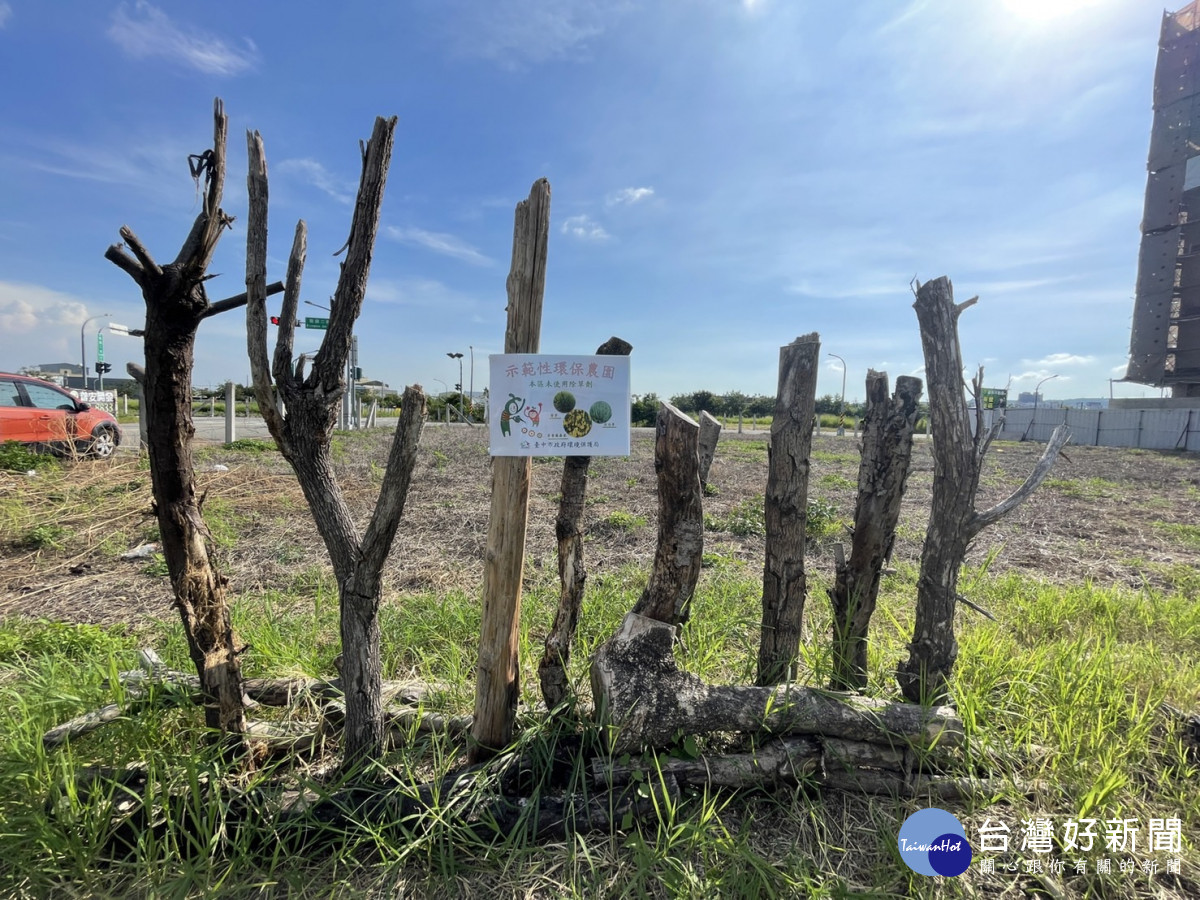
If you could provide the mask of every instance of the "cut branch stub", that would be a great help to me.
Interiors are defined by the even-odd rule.
[[[551,629],[545,640],[543,656],[537,669],[543,696],[548,709],[553,710],[566,699],[568,688],[566,672],[586,583],[581,522],[584,508],[590,456],[570,456],[565,459],[561,483],[559,512],[556,522],[560,584],[559,606]],[[597,355],[613,355],[628,356],[632,350],[632,344],[614,336],[598,348]]]
[[[769,449],[769,467],[765,501],[766,544],[763,581],[762,622],[756,683],[767,686],[791,678],[799,650],[807,588],[804,560],[805,556],[808,481],[820,344],[818,333],[810,333],[781,348],[777,397]]]
[[[870,370],[866,380],[867,410],[864,425],[853,536],[849,561],[838,554],[834,586],[828,591],[833,607],[833,672],[830,685],[836,689],[860,690],[867,685],[867,635],[870,618],[875,608],[885,562],[890,556],[911,461],[912,443],[922,385],[921,380],[903,375],[898,379],[895,395],[889,400],[887,374]]]
[[[721,422],[705,410],[700,412],[699,419],[699,475],[702,487],[707,487],[709,473],[722,428]]]
[[[667,746],[683,734],[762,731],[779,734],[815,734],[874,743],[922,748],[959,746],[963,739],[962,723],[949,707],[926,707],[788,685],[769,687],[711,686],[678,668],[672,652],[676,631],[673,626],[631,613],[626,616],[617,632],[596,652],[591,671],[593,695],[604,725],[613,754]]]
[[[697,451],[699,428],[696,422],[669,403],[662,402],[656,421],[655,466],[658,484],[659,516],[657,549],[650,580],[632,612],[666,623],[677,624],[686,621],[690,602],[698,579],[702,559],[703,541],[702,495]]]

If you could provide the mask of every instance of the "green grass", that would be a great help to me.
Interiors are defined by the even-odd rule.
[[[523,837],[483,841],[450,822],[441,807],[403,828],[377,821],[304,860],[291,856],[268,822],[230,834],[222,830],[227,806],[201,786],[224,775],[221,762],[202,740],[200,711],[190,706],[155,709],[106,726],[62,749],[43,750],[39,735],[48,727],[113,698],[117,670],[134,667],[135,640],[124,631],[17,619],[0,626],[0,701],[9,712],[0,737],[0,894],[243,896],[251,887],[317,896],[403,889],[419,895],[688,896],[909,896],[935,887],[902,867],[894,852],[897,824],[924,803],[783,791],[767,794],[693,791],[622,831],[587,834],[542,846]],[[973,746],[962,770],[978,763],[1007,784],[998,796],[948,806],[972,831],[987,817],[1003,819],[1018,834],[1023,817],[1153,817],[1180,816],[1188,843],[1200,837],[1200,797],[1194,789],[1197,767],[1165,733],[1156,707],[1165,700],[1187,710],[1200,705],[1200,606],[1182,592],[1054,585],[1017,575],[992,576],[981,570],[963,573],[963,589],[1001,619],[996,624],[964,610],[953,692]],[[469,713],[479,624],[479,601],[464,594],[407,593],[390,597],[381,610],[385,675],[446,683],[438,709]],[[338,646],[336,588],[328,574],[300,573],[291,589],[238,597],[233,611],[248,675],[331,675]],[[748,683],[754,677],[761,590],[758,568],[715,553],[707,558],[679,656],[681,665],[712,683]],[[101,780],[88,797],[68,786],[85,765],[117,766],[136,761],[146,764],[158,801],[189,817],[193,828],[144,833],[130,858],[102,865],[97,858],[112,805],[126,789]],[[584,705],[588,705],[587,661],[637,599],[647,575],[630,567],[590,578],[569,676]],[[544,570],[527,584],[521,633],[523,745],[534,759],[548,759],[556,730],[541,727],[534,667],[558,596],[557,578]],[[885,580],[869,658],[872,694],[896,698],[889,671],[906,652],[916,571],[910,563]],[[398,748],[386,759],[393,778],[405,783],[426,782],[456,765],[461,747],[427,737]],[[819,578],[811,586],[803,681],[825,683],[828,615]],[[1071,883],[1076,896],[1128,896],[1149,884],[1144,875],[1117,873]],[[584,753],[572,761],[569,782],[582,791],[597,735],[586,719],[569,718],[555,727],[582,737]],[[180,628],[174,623],[140,635],[177,668],[189,667]],[[239,779],[245,789],[282,774],[269,766]],[[700,739],[679,752],[719,748],[720,740]],[[328,790],[299,770],[288,779]],[[1016,883],[979,875],[975,887]],[[547,774],[535,766],[535,790]]]

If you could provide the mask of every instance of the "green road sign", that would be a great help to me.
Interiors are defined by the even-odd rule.
[[[104,345],[102,332],[97,331],[97,361],[100,362],[104,361]]]
[[[327,329],[329,322],[328,318],[305,318],[304,323],[306,329]]]

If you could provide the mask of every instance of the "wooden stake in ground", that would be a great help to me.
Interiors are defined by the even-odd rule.
[[[899,666],[898,679],[903,695],[912,702],[942,702],[948,698],[948,682],[957,654],[954,624],[958,577],[968,546],[977,534],[1026,500],[1049,474],[1058,454],[1071,435],[1064,425],[1057,427],[1029,478],[1011,496],[982,514],[973,508],[984,454],[1003,423],[1001,418],[985,433],[982,424],[982,368],[973,383],[978,418],[973,436],[963,387],[962,362],[957,322],[962,312],[978,301],[977,297],[955,305],[951,281],[944,276],[918,287],[915,305],[925,357],[933,441],[934,473],[930,518],[922,555],[916,602],[916,617],[909,658]]]
[[[703,536],[702,495],[699,476],[698,443],[699,425],[668,402],[662,402],[656,421],[655,467],[658,484],[659,513],[658,538],[653,570],[646,588],[634,607],[633,613],[673,625],[687,621],[690,601],[694,593],[702,561]]]
[[[913,437],[922,387],[920,379],[906,376],[898,377],[895,395],[888,400],[888,374],[869,370],[866,381],[867,410],[864,425],[856,507],[850,557],[847,563],[840,543],[835,550],[836,567],[835,584],[828,592],[833,606],[833,670],[831,688],[859,691],[867,686],[866,654],[869,620],[875,608],[885,561],[890,557],[911,460]]]
[[[519,664],[517,646],[531,470],[530,457],[493,457],[493,484],[484,574],[484,589],[471,761],[483,761],[505,747],[511,741],[519,693]],[[516,205],[512,263],[507,281],[508,307],[505,353],[537,353],[539,346],[548,243],[550,203],[550,183],[543,178],[534,183],[528,199]]]
[[[758,685],[776,684],[792,677],[799,650],[806,594],[805,553],[808,481],[820,343],[818,333],[810,333],[781,348],[778,388],[769,449],[769,468],[765,502],[766,545],[763,584],[763,611],[757,674]]]
[[[699,413],[699,475],[702,487],[706,489],[708,485],[708,475],[715,455],[715,451],[722,428],[721,422],[705,410]]]
[[[545,640],[544,654],[537,668],[543,696],[548,709],[553,710],[566,699],[568,688],[566,672],[586,582],[581,524],[591,456],[569,456],[565,459],[560,490],[560,503],[556,526],[560,583],[560,600],[554,623]],[[633,346],[618,337],[612,337],[598,348],[597,355],[630,355]]]
[[[191,441],[193,434],[191,395],[195,340],[199,325],[205,318],[245,305],[246,294],[210,303],[205,288],[208,269],[221,234],[233,221],[220,207],[226,167],[227,118],[219,99],[214,102],[214,146],[187,160],[197,183],[204,180],[203,206],[174,262],[159,265],[128,225],[120,228],[123,243],[110,246],[104,255],[137,282],[146,304],[144,377],[140,380],[146,420],[146,438],[157,519],[163,552],[191,655],[206,696],[205,721],[208,728],[239,736],[245,731],[241,674],[226,595],[227,578],[216,570],[212,558],[212,538],[202,516],[201,501],[197,497]],[[264,295],[282,290],[282,285],[266,286],[265,278],[261,288]],[[243,741],[235,737],[229,744],[232,751]]]

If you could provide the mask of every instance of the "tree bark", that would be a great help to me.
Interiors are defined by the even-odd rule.
[[[197,160],[204,181],[203,207],[175,261],[160,266],[128,226],[119,229],[124,244],[110,246],[104,255],[133,278],[141,289],[147,308],[144,343],[147,363],[142,388],[147,417],[147,444],[155,505],[163,552],[192,659],[205,692],[205,725],[227,734],[231,753],[244,749],[245,720],[242,699],[242,678],[227,601],[227,578],[216,570],[212,557],[212,537],[203,519],[196,491],[192,450],[191,380],[198,323],[212,311],[203,283],[221,233],[232,221],[220,208],[225,172],[227,121],[220,99],[214,103],[214,146]]]
[[[658,484],[658,539],[653,569],[647,586],[633,609],[633,613],[673,625],[686,622],[701,567],[703,544],[702,496],[697,448],[699,425],[669,403],[662,402],[656,420],[655,466]]]
[[[401,413],[376,507],[361,539],[334,472],[331,450],[332,435],[346,386],[344,373],[352,342],[354,325],[362,309],[392,151],[396,118],[375,120],[372,136],[363,148],[362,173],[343,264],[331,306],[328,326],[311,369],[293,368],[292,359],[306,249],[306,225],[298,222],[289,261],[274,359],[268,362],[265,300],[266,262],[267,168],[260,134],[248,132],[250,209],[247,242],[247,344],[255,390],[268,428],[294,470],[330,557],[339,585],[341,635],[343,651],[342,678],[346,707],[343,735],[343,767],[350,771],[380,757],[385,747],[378,612],[381,601],[381,572],[403,512],[425,415],[425,396],[419,385],[407,387],[401,399]],[[275,399],[282,398],[286,414],[279,413]]]
[[[701,411],[699,417],[699,475],[702,487],[707,489],[709,471],[715,455],[715,451],[722,428],[721,422],[706,411]]]
[[[866,380],[867,407],[858,480],[858,492],[849,563],[839,552],[834,585],[829,592],[833,608],[833,669],[831,688],[858,691],[867,686],[867,636],[870,618],[876,605],[883,569],[891,553],[910,466],[914,431],[922,385],[919,379],[901,375],[894,396],[888,400],[888,374],[870,370]]]
[[[556,526],[560,583],[560,597],[557,613],[551,629],[545,640],[544,653],[538,667],[539,681],[547,708],[554,711],[568,695],[567,667],[586,583],[581,523],[591,457],[570,456],[565,459],[560,491],[560,503]],[[598,348],[597,355],[630,355],[633,346],[618,337],[612,337]]]
[[[818,333],[810,333],[781,348],[778,388],[769,449],[769,467],[765,501],[766,544],[763,583],[763,610],[756,683],[766,686],[793,678],[803,630],[803,616],[806,594],[805,556],[808,479],[820,344]]]
[[[470,757],[474,763],[489,758],[511,741],[519,693],[518,633],[531,471],[530,457],[494,457],[493,462],[493,483],[484,574],[484,593],[474,713],[475,724]],[[534,183],[528,199],[516,205],[512,262],[507,282],[508,314],[505,342],[505,353],[536,353],[539,347],[549,230],[550,184],[543,178]]]
[[[688,673],[680,671],[671,652],[676,628],[632,613],[626,616],[619,630],[596,652],[591,671],[593,695],[613,754],[667,746],[681,735],[732,731],[783,734],[814,734],[887,745],[956,747],[963,741],[962,723],[949,707],[926,707],[816,689],[801,688],[791,684],[769,687],[713,686]]]
[[[955,305],[951,281],[944,276],[918,287],[915,305],[925,357],[933,441],[934,475],[930,518],[922,555],[917,591],[914,633],[908,659],[899,665],[898,681],[905,697],[914,703],[943,702],[949,698],[949,680],[957,654],[954,621],[958,577],[967,549],[977,533],[1025,500],[1049,473],[1069,433],[1063,425],[1055,431],[1033,473],[1014,494],[990,510],[979,514],[974,507],[983,457],[1002,420],[987,434],[979,424],[973,437],[963,388],[961,348],[956,324],[961,313],[976,302],[978,297]],[[981,417],[982,368],[974,381],[977,414]]]

